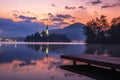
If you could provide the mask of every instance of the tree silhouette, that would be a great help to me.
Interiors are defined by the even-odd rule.
[[[112,26],[116,26],[116,25],[120,24],[120,17],[116,17],[118,18],[114,18],[111,20],[111,24]]]
[[[101,15],[101,17],[99,18],[94,19],[90,20],[87,24],[87,27],[85,29],[86,34],[85,32],[86,36],[87,34],[87,38],[86,42],[99,43],[103,43],[105,40],[105,29],[109,27],[106,17],[107,16]]]
[[[120,17],[116,17],[118,18],[113,18],[111,22],[111,29],[109,30],[111,41],[113,41],[115,43],[120,43]]]
[[[37,32],[31,35],[29,35],[26,37],[25,37],[24,41],[29,42],[70,42],[71,41],[66,35],[58,34],[52,33],[54,34],[50,34],[48,35],[50,36],[46,35],[45,31],[44,31],[40,33],[38,32]]]

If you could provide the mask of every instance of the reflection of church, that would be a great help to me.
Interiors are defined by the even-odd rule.
[[[46,55],[46,57],[48,57],[49,49],[49,45],[40,45],[40,50],[44,52]]]

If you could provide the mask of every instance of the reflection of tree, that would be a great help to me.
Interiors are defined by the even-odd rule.
[[[31,48],[36,51],[38,52],[39,50],[46,54],[47,57],[50,50],[51,51],[55,51],[64,49],[68,46],[66,45],[52,45],[46,44],[48,45],[27,45],[27,47]]]
[[[119,55],[120,51],[120,45],[97,45],[93,44],[95,45],[91,44],[86,44],[86,49],[85,53],[92,54],[100,55],[107,56],[120,57],[120,53]]]

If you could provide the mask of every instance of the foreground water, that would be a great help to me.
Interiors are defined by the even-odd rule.
[[[1,44],[0,47],[0,80],[96,80],[90,77],[74,73],[61,69],[60,70],[60,65],[67,64],[71,64],[71,61],[66,60],[62,60],[60,57],[61,54],[87,54],[85,53],[99,55],[108,57],[106,56],[120,57],[120,45],[87,45],[83,44],[75,45],[66,45],[68,44],[60,45],[52,45],[45,44],[47,45],[27,44]]]

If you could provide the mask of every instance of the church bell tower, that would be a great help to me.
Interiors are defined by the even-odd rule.
[[[49,33],[48,26],[46,26],[46,36],[49,36]]]

